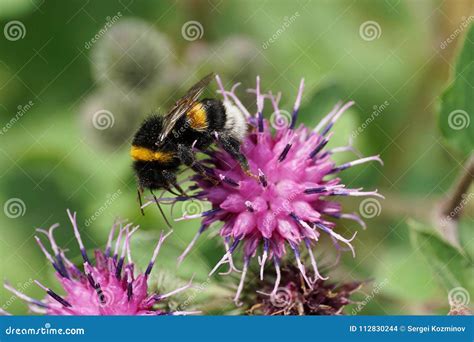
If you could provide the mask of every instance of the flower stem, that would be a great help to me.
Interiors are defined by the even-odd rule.
[[[464,208],[471,197],[469,193],[469,189],[474,179],[474,154],[471,155],[466,164],[462,169],[462,172],[458,179],[454,184],[446,199],[442,201],[438,207],[438,211],[436,219],[439,220],[437,225],[441,230],[441,232],[446,239],[455,245],[459,245],[458,236],[458,226],[457,224],[462,214]]]
[[[456,208],[460,206],[465,196],[468,192],[470,186],[474,179],[474,152],[467,162],[465,167],[463,167],[463,172],[457,181],[454,185],[449,196],[441,205],[441,213],[444,215],[450,215],[451,213],[453,219],[458,220],[463,211],[457,211]]]

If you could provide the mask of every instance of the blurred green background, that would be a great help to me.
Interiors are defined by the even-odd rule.
[[[398,0],[390,1],[210,1],[66,1],[0,0],[0,119],[0,202],[3,206],[11,199],[20,199],[24,205],[18,218],[0,211],[0,275],[35,298],[44,295],[29,279],[38,279],[52,286],[55,282],[52,269],[33,240],[35,228],[61,223],[61,228],[56,231],[58,244],[69,249],[69,255],[77,256],[77,248],[66,213],[66,207],[77,211],[86,247],[103,246],[114,217],[126,218],[141,225],[142,234],[137,235],[132,252],[142,266],[147,262],[159,232],[166,228],[158,212],[149,208],[146,216],[141,217],[136,200],[136,188],[128,153],[130,138],[141,119],[153,111],[164,111],[189,85],[211,70],[220,74],[227,88],[238,80],[246,88],[254,86],[256,74],[261,76],[263,90],[282,91],[282,107],[291,111],[300,78],[304,76],[306,84],[301,120],[313,127],[337,100],[355,99],[357,105],[336,125],[333,146],[346,145],[352,135],[357,149],[367,156],[380,153],[386,166],[367,164],[347,171],[341,176],[348,187],[377,188],[385,197],[378,216],[366,219],[368,228],[364,230],[350,222],[343,222],[340,230],[346,234],[356,229],[360,230],[355,241],[356,259],[346,253],[337,268],[329,272],[333,281],[368,280],[362,298],[379,285],[380,290],[358,314],[446,314],[449,309],[446,289],[437,282],[437,276],[410,241],[408,219],[412,218],[429,223],[435,206],[446,194],[462,168],[467,156],[446,143],[438,128],[437,117],[440,95],[447,84],[466,31],[463,25],[474,13],[473,1]],[[207,273],[223,254],[223,247],[214,230],[203,235],[193,252],[176,271],[176,259],[199,228],[199,221],[179,222],[159,257],[158,268],[159,286],[183,282],[193,274],[198,283],[207,281]],[[235,288],[236,279],[216,276],[195,301],[206,301],[206,311],[218,314],[235,310],[230,299]],[[26,306],[2,288],[0,292],[0,302],[7,311],[17,314],[27,314]],[[464,212],[463,224],[471,242],[474,214],[471,202]],[[334,252],[323,244],[317,255],[327,266],[334,261]],[[345,212],[358,211],[360,200],[344,201]],[[240,91],[250,108],[254,109],[251,96]],[[6,29],[18,20],[18,33]],[[338,156],[338,161],[354,159],[350,154]],[[459,31],[451,42],[443,44],[448,36]],[[181,215],[179,203],[174,210],[174,218]],[[97,218],[90,224],[85,222],[93,216]],[[97,124],[97,115],[106,121]]]

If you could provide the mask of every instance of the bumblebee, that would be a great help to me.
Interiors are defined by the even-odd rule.
[[[146,119],[136,133],[133,139],[130,153],[138,184],[138,195],[141,206],[141,195],[146,188],[153,194],[153,190],[164,189],[175,195],[186,195],[177,182],[177,174],[182,164],[190,167],[197,172],[216,182],[218,178],[207,168],[197,160],[195,151],[204,151],[211,145],[217,142],[239,163],[245,172],[249,174],[249,168],[247,160],[240,150],[240,146],[247,130],[247,121],[241,110],[228,101],[223,101],[211,98],[198,100],[215,75],[211,73],[192,86],[184,96],[163,116],[153,115]]]

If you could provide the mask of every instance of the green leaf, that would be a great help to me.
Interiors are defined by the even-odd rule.
[[[441,98],[441,107],[439,119],[440,128],[445,138],[454,146],[465,153],[471,152],[474,147],[474,102],[473,98],[474,90],[474,25],[471,25],[470,29],[466,37],[464,45],[458,59],[456,66],[453,80],[444,93]]]
[[[439,296],[440,292],[439,288],[428,285],[434,278],[430,269],[426,267],[424,261],[415,253],[411,253],[410,246],[407,246],[387,248],[377,256],[381,262],[376,264],[373,272],[374,282],[374,286],[378,285],[382,294],[402,301],[420,304],[424,301],[428,301],[432,298]]]
[[[457,248],[446,241],[435,231],[424,225],[417,222],[412,221],[407,223],[409,223],[410,229],[410,236],[413,247],[423,255],[431,268],[432,269],[444,288],[448,291],[456,287],[463,287],[472,292],[474,289],[473,264],[465,254]]]

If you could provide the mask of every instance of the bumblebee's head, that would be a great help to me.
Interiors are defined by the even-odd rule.
[[[132,164],[139,182],[139,187],[152,190],[169,188],[171,185],[176,183],[176,173],[171,170],[163,170],[161,165],[154,165],[158,162],[146,162],[136,161]]]

